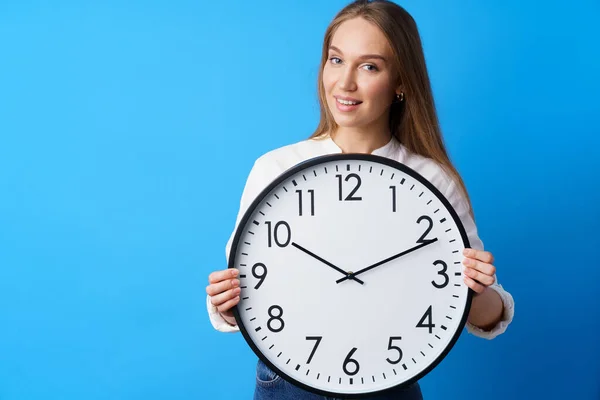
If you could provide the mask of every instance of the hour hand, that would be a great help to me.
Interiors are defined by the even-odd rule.
[[[338,267],[308,250],[294,242],[290,244],[305,253],[320,261],[344,275],[345,275],[345,279],[351,279],[361,284],[364,284],[364,282],[356,277],[352,276],[347,272]]]

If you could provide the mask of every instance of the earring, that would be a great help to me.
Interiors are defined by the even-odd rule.
[[[398,102],[402,102],[404,99],[404,94],[402,91],[400,94],[396,94],[396,101]]]

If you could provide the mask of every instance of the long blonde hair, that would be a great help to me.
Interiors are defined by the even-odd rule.
[[[465,196],[472,217],[474,218],[471,202],[462,178],[450,160],[442,137],[420,37],[416,23],[410,14],[400,6],[388,0],[358,0],[349,4],[338,13],[328,27],[324,37],[318,81],[318,91],[320,107],[320,123],[310,138],[320,138],[335,132],[337,125],[327,105],[323,83],[323,69],[328,59],[328,50],[333,36],[339,25],[350,19],[360,17],[378,27],[387,38],[394,54],[393,64],[404,89],[404,101],[391,104],[389,126],[392,133],[408,150],[416,154],[433,159],[453,178]]]

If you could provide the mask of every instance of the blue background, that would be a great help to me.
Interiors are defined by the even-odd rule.
[[[268,150],[308,137],[317,124],[316,79],[324,29],[345,1],[103,1],[0,1],[0,400],[35,399],[251,399],[256,358],[240,335],[213,331],[205,310],[205,289],[209,272],[226,267],[224,247],[233,227],[243,185],[254,159]],[[495,257],[500,281],[516,298],[516,316],[508,331],[491,342],[465,334],[441,365],[421,381],[425,399],[485,398],[494,399],[599,399],[600,389],[599,207],[600,30],[598,1],[444,1],[407,0],[401,3],[415,17],[420,28],[444,134],[450,154],[469,187],[482,240]]]

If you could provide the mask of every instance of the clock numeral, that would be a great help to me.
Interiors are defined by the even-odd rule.
[[[418,239],[416,243],[425,243],[430,241],[432,239],[427,239],[425,238],[429,233],[432,229],[433,225],[433,223],[432,219],[428,216],[422,216],[416,221],[419,225],[423,219],[424,220],[428,222],[428,226],[426,229],[425,233]]]
[[[403,356],[403,353],[401,349],[397,346],[393,346],[393,341],[396,340],[401,340],[401,337],[390,337],[390,339],[388,345],[388,350],[395,350],[398,352],[398,356],[397,360],[391,360],[390,358],[386,358],[387,361],[391,364],[396,364],[400,362]]]
[[[432,323],[432,306],[429,306],[429,307],[419,322],[416,326],[416,327],[421,328],[429,328],[429,331],[430,335],[433,331],[434,326],[435,328],[435,324]],[[428,322],[426,324],[425,321],[427,318]]]
[[[267,323],[268,329],[273,332],[277,333],[283,330],[285,324],[282,318],[283,314],[283,309],[278,305],[272,305],[268,310],[269,319]],[[277,321],[278,327],[273,327],[272,325],[273,321]],[[276,310],[278,315],[274,315]]]
[[[272,239],[274,238],[276,245],[280,247],[284,247],[288,246],[291,240],[291,229],[288,223],[284,221],[277,222],[272,230],[272,221],[264,221],[267,225],[268,229],[268,247],[272,247]],[[280,229],[283,225],[284,228],[287,239],[283,242],[280,241]]]
[[[343,365],[343,370],[347,375],[352,376],[356,375],[359,371],[360,370],[360,366],[357,360],[351,358],[354,353],[356,352],[357,348],[353,348],[349,353],[345,359]],[[354,371],[349,371],[348,368],[348,364],[353,364],[354,366]]]
[[[252,268],[252,275],[256,278],[260,280],[256,286],[255,285],[254,289],[258,289],[262,284],[267,274],[267,266],[262,263],[256,263]],[[260,272],[260,274],[258,273],[257,272],[257,268]]]
[[[306,363],[309,364],[310,364],[311,361],[322,339],[322,336],[314,336],[312,337],[308,336],[307,335],[306,340],[315,340],[316,342],[314,346]]]
[[[396,212],[396,186],[389,186],[392,192],[392,212]]]
[[[303,216],[303,197],[302,190],[296,190],[296,193],[298,193],[299,207],[299,216]],[[314,216],[314,189],[310,189],[306,191],[310,194],[310,201],[311,205],[310,210],[310,216]]]
[[[449,277],[446,273],[447,269],[447,265],[444,261],[440,260],[437,260],[432,264],[437,265],[441,264],[442,266],[442,270],[438,271],[438,275],[442,275],[444,277],[444,281],[442,284],[438,284],[434,281],[430,282],[434,285],[433,286],[439,289],[446,287],[449,282]]]
[[[344,199],[342,194],[343,190],[343,178],[341,174],[337,174],[336,176],[339,182],[339,201],[345,200],[346,201],[358,201],[362,200],[362,197],[355,197],[354,195],[361,186],[361,180],[360,176],[354,173],[349,173],[344,180],[347,182],[351,177],[357,180],[356,185],[350,193]]]

